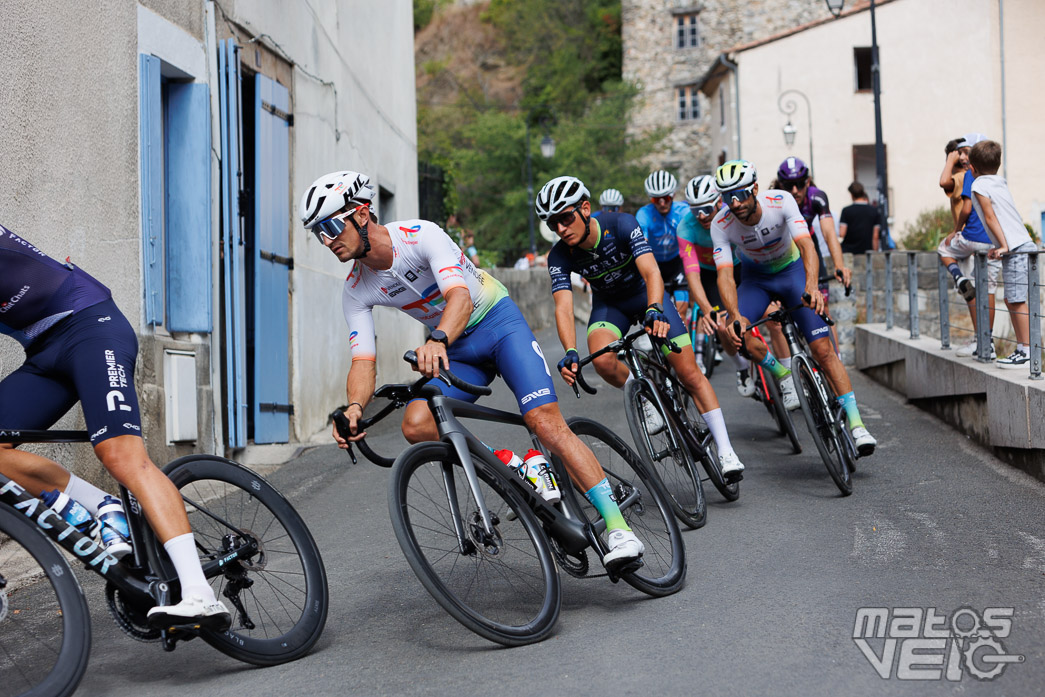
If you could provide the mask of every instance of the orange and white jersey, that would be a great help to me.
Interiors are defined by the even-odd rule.
[[[376,304],[397,308],[432,328],[437,327],[445,306],[445,295],[451,288],[464,287],[469,291],[473,307],[467,327],[476,325],[497,302],[508,295],[506,288],[490,274],[475,267],[462,251],[437,224],[424,220],[415,219],[387,223],[393,250],[393,262],[389,269],[377,271],[356,261],[344,284],[342,298],[344,315],[350,331],[350,343],[353,359],[375,360],[376,355],[375,336],[372,309]]]

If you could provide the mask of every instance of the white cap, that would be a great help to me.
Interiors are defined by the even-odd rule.
[[[978,143],[988,139],[985,134],[977,132],[967,133],[957,145],[958,148],[971,147]]]

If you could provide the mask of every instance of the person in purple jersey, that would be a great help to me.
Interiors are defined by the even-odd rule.
[[[153,607],[148,614],[150,623],[160,628],[194,623],[221,632],[229,627],[231,618],[226,606],[217,599],[202,570],[184,505],[176,487],[149,458],[142,439],[140,414],[134,384],[134,370],[138,348],[135,332],[113,301],[108,288],[72,263],[58,263],[26,240],[0,225],[0,316],[0,332],[16,338],[25,349],[26,362],[0,382],[0,428],[33,430],[49,428],[79,401],[95,452],[109,473],[135,496],[175,567],[180,583],[182,599],[177,605]],[[51,459],[17,449],[14,444],[0,444],[0,471],[33,494],[58,489],[96,515],[106,492],[72,474]]]

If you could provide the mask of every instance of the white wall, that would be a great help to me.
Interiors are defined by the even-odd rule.
[[[888,152],[890,199],[894,236],[922,210],[947,204],[937,184],[944,160],[943,147],[949,139],[970,131],[982,131],[994,140],[1002,141],[1001,76],[998,35],[998,3],[991,0],[897,0],[879,7],[876,13],[881,62],[883,138]],[[870,45],[870,13],[863,11],[736,54],[740,72],[741,156],[753,161],[767,184],[780,161],[791,154],[808,160],[809,128],[804,101],[791,119],[798,132],[793,148],[785,147],[781,129],[787,119],[776,107],[779,93],[796,88],[808,97],[812,110],[815,180],[829,195],[835,212],[850,202],[846,188],[853,178],[852,145],[874,145],[873,94],[854,91],[853,47]],[[1045,4],[1037,0],[1005,0],[1005,20],[1008,145],[1005,157],[1014,198],[1027,221],[1039,225],[1039,202],[1045,199],[1045,172],[1041,166],[1044,150],[1038,127],[1045,100],[1033,77],[1045,73],[1045,54],[1035,36],[1045,24]]]

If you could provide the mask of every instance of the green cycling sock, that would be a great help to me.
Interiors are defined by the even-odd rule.
[[[603,478],[600,482],[585,492],[585,496],[599,512],[606,522],[608,530],[620,529],[630,531],[631,529],[623,517],[617,503],[612,497],[612,490],[607,479]]]

